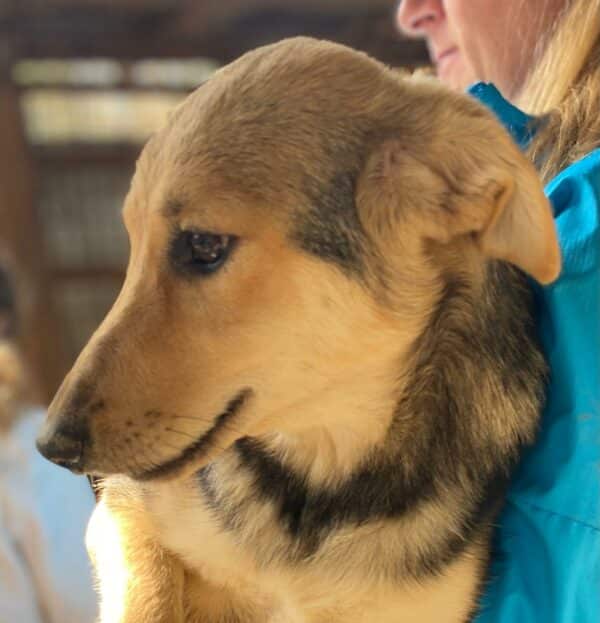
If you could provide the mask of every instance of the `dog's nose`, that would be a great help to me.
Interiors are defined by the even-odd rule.
[[[46,423],[37,440],[36,445],[38,450],[44,457],[62,467],[64,467],[76,473],[82,473],[83,469],[84,449],[89,440],[89,434],[86,426],[71,423],[67,425],[55,426]]]

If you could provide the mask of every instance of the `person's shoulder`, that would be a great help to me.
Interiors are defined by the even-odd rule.
[[[566,212],[579,211],[589,227],[599,230],[600,198],[600,148],[597,148],[579,160],[568,166],[560,172],[547,184],[545,192],[552,202],[556,219]]]
[[[568,166],[556,175],[549,183],[546,188],[547,194],[551,194],[558,186],[566,180],[575,185],[589,185],[590,189],[596,191],[596,200],[600,195],[600,146],[580,159]]]
[[[580,275],[587,272],[600,272],[600,147],[560,172],[546,187],[546,193],[552,204],[563,257],[563,274]]]

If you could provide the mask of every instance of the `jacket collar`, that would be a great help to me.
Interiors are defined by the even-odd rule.
[[[539,120],[525,113],[507,101],[493,84],[489,83],[479,82],[470,87],[467,92],[478,100],[490,109],[509,132],[522,149],[526,148],[534,135]]]

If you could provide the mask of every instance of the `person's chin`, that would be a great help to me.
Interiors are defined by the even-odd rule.
[[[456,50],[440,58],[436,66],[436,72],[439,80],[454,90],[463,91],[477,80],[470,74],[472,74],[465,65],[458,50]]]

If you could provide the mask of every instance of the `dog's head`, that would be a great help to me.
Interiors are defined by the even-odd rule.
[[[535,172],[499,124],[480,105],[428,81],[404,79],[364,55],[330,43],[297,38],[251,52],[218,73],[190,96],[144,149],[124,207],[124,219],[132,248],[125,283],[116,303],[82,353],[54,399],[38,444],[44,455],[75,470],[101,474],[123,473],[142,479],[174,476],[197,468],[242,436],[320,426],[335,418],[344,427],[344,414],[368,394],[366,385],[377,385],[382,401],[393,399],[380,389],[394,385],[403,355],[422,331],[443,291],[445,276],[454,271],[476,283],[484,278],[486,262],[495,259],[510,261],[544,284],[557,276],[560,260],[550,209]]]

